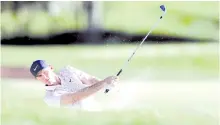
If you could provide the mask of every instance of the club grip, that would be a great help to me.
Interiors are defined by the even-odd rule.
[[[118,72],[117,76],[119,76],[122,71],[122,69]]]
[[[108,93],[109,91],[109,89],[107,89],[106,88],[105,93]]]
[[[121,73],[122,71],[122,70],[121,68],[120,70],[117,74],[118,77]],[[106,93],[108,93],[110,89],[106,89],[105,92]]]

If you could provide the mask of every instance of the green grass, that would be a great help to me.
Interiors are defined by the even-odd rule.
[[[123,73],[122,77],[127,78],[131,78],[135,74],[146,76],[145,78],[148,79],[166,78],[169,79],[181,78],[185,79],[216,78],[218,77],[218,43],[202,43],[200,44],[181,44],[153,45],[144,45],[140,48],[132,59],[128,66]],[[75,45],[61,46],[36,46],[32,47],[2,46],[2,66],[16,66],[29,67],[34,60],[39,59],[44,59],[53,66],[54,66],[56,71],[66,65],[70,65],[88,72],[94,75],[98,76],[102,78],[107,75],[112,74],[116,74],[121,67],[135,49],[136,45],[130,45],[122,44],[124,45],[82,46]]]

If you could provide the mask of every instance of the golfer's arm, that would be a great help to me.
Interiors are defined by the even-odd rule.
[[[101,89],[105,86],[105,81],[99,81],[101,82],[97,82],[97,83],[83,89],[75,93],[69,93],[61,96],[61,102],[60,100],[61,105],[72,104],[85,98],[93,94]]]

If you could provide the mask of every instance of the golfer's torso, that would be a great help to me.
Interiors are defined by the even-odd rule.
[[[72,69],[70,68],[72,67],[66,67],[62,69],[59,74],[59,77],[61,81],[61,85],[56,87],[56,88],[53,94],[56,95],[60,95],[71,92],[73,93],[78,91],[86,87],[87,87],[84,83],[83,85],[77,74],[77,72]],[[73,104],[68,105],[67,107],[74,107],[83,108],[84,106],[84,102],[85,104],[88,99],[84,99],[84,100],[77,102]]]

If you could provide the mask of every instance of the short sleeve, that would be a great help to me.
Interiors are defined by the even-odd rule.
[[[45,96],[44,99],[45,103],[49,106],[57,107],[61,107],[60,106],[61,95],[54,95],[52,92],[48,91],[47,91]]]

